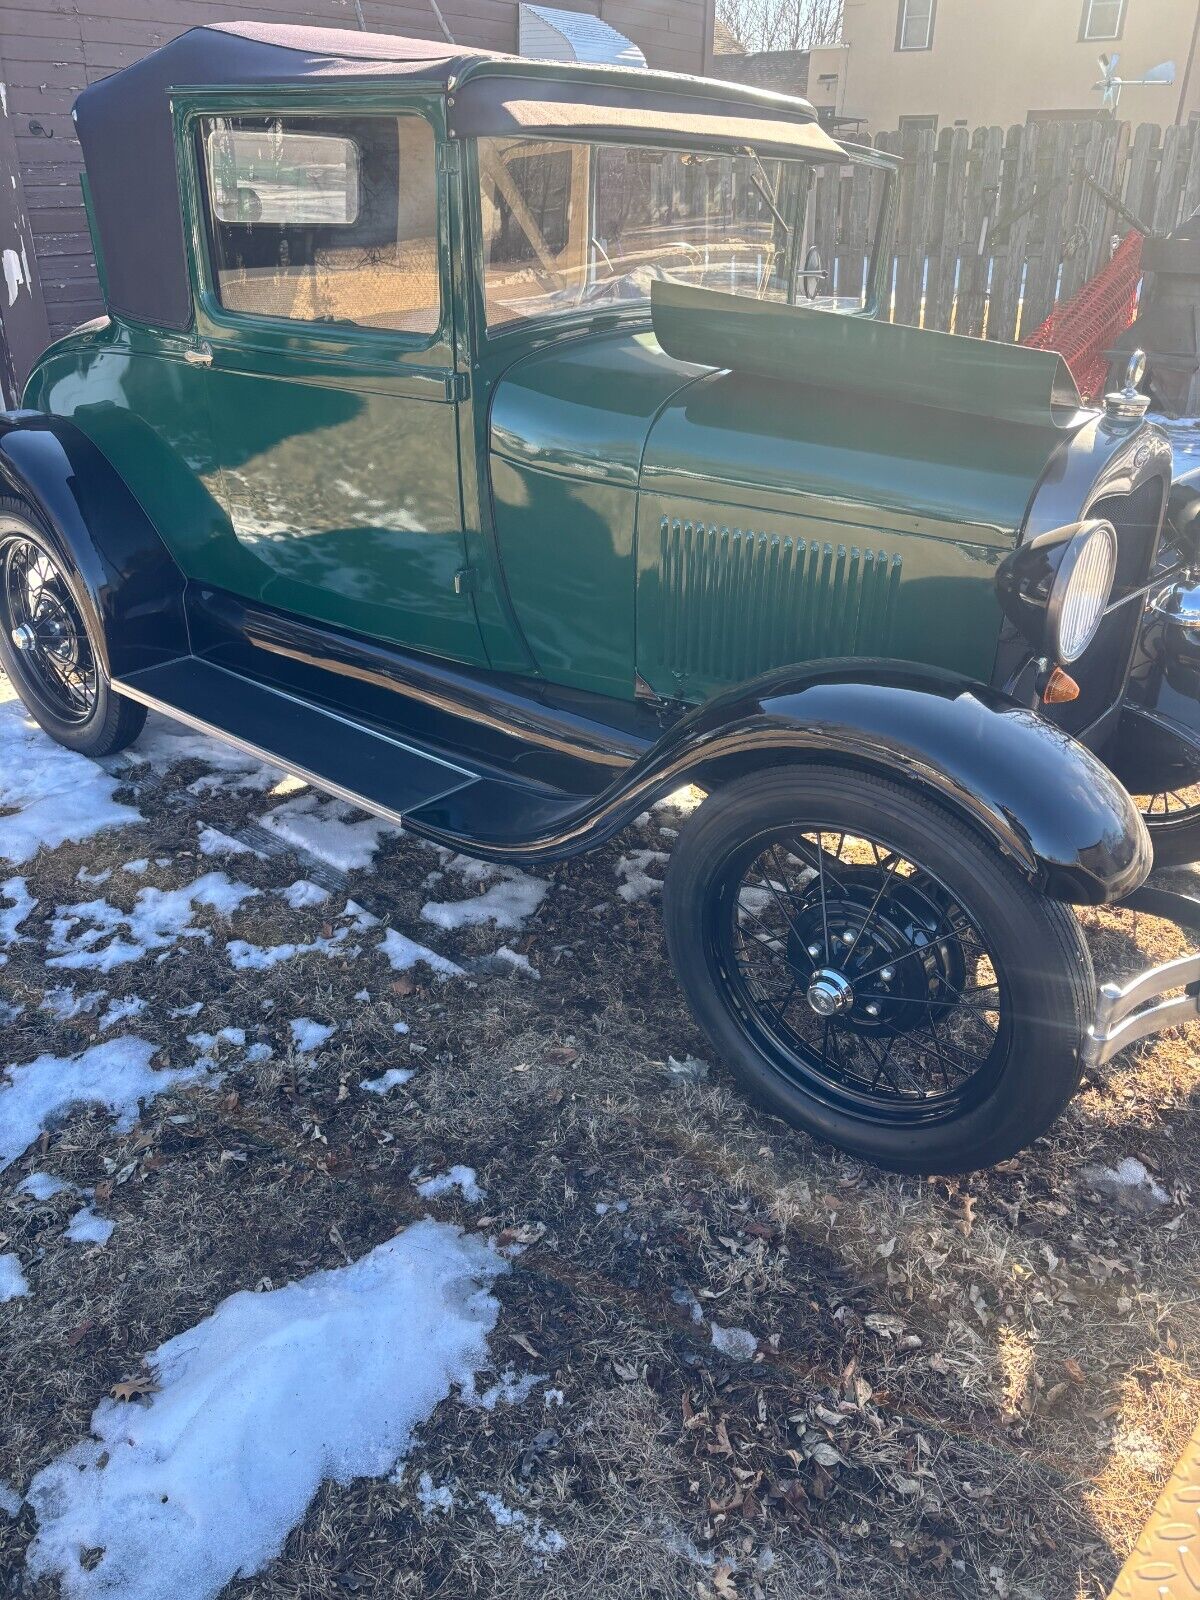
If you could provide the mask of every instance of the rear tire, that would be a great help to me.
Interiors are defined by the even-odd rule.
[[[898,1171],[956,1173],[984,1167],[1014,1154],[1048,1128],[1076,1092],[1081,1069],[1080,1048],[1096,1000],[1091,960],[1072,910],[1037,893],[1003,857],[942,808],[887,778],[807,764],[753,774],[713,793],[680,836],[663,890],[666,936],[674,968],[696,1019],[749,1093],[770,1111],[853,1154]]]
[[[1151,795],[1140,795],[1133,797],[1151,836],[1156,868],[1187,865],[1200,860],[1200,785],[1185,790],[1166,791]]]
[[[59,744],[95,759],[129,746],[141,733],[147,714],[144,707],[115,693],[107,680],[95,642],[86,623],[75,575],[60,559],[40,517],[23,502],[0,497],[0,662],[31,716]]]

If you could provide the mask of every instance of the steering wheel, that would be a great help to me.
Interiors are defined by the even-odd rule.
[[[818,247],[814,244],[809,247],[806,253],[799,286],[807,299],[815,301],[821,285],[828,277],[828,273],[823,267],[822,259]]]

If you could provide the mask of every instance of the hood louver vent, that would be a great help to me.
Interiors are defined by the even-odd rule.
[[[735,682],[786,664],[832,656],[888,654],[902,558],[878,551],[664,517],[660,522],[661,664],[680,681]]]

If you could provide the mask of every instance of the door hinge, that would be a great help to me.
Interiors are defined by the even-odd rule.
[[[447,381],[447,399],[458,402],[464,402],[470,398],[471,392],[471,381],[469,372],[458,371],[449,375]]]
[[[453,586],[456,595],[465,596],[473,596],[475,592],[475,573],[473,568],[468,566],[460,569],[454,573]]]
[[[445,138],[439,142],[437,154],[437,169],[440,173],[451,174],[458,174],[460,170],[460,156],[461,146],[456,140]]]

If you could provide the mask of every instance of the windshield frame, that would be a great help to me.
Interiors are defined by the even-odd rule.
[[[479,138],[463,140],[467,259],[471,280],[471,318],[475,349],[525,342],[539,346],[559,337],[626,324],[649,326],[651,318],[650,299],[551,310],[489,325],[486,304],[486,275]],[[827,310],[825,314],[874,319],[888,296],[890,260],[882,245],[892,234],[899,193],[900,158],[872,147],[843,142],[847,163],[871,167],[884,173],[884,186],[864,280],[864,303],[858,308]],[[528,137],[531,144],[553,143],[589,147],[621,144],[679,154],[679,146],[658,142],[642,133],[631,140],[572,138],[557,133],[551,142],[543,134]],[[731,146],[727,150],[696,149],[696,156],[745,156],[745,147]],[[785,158],[818,172],[823,164],[799,153]]]

